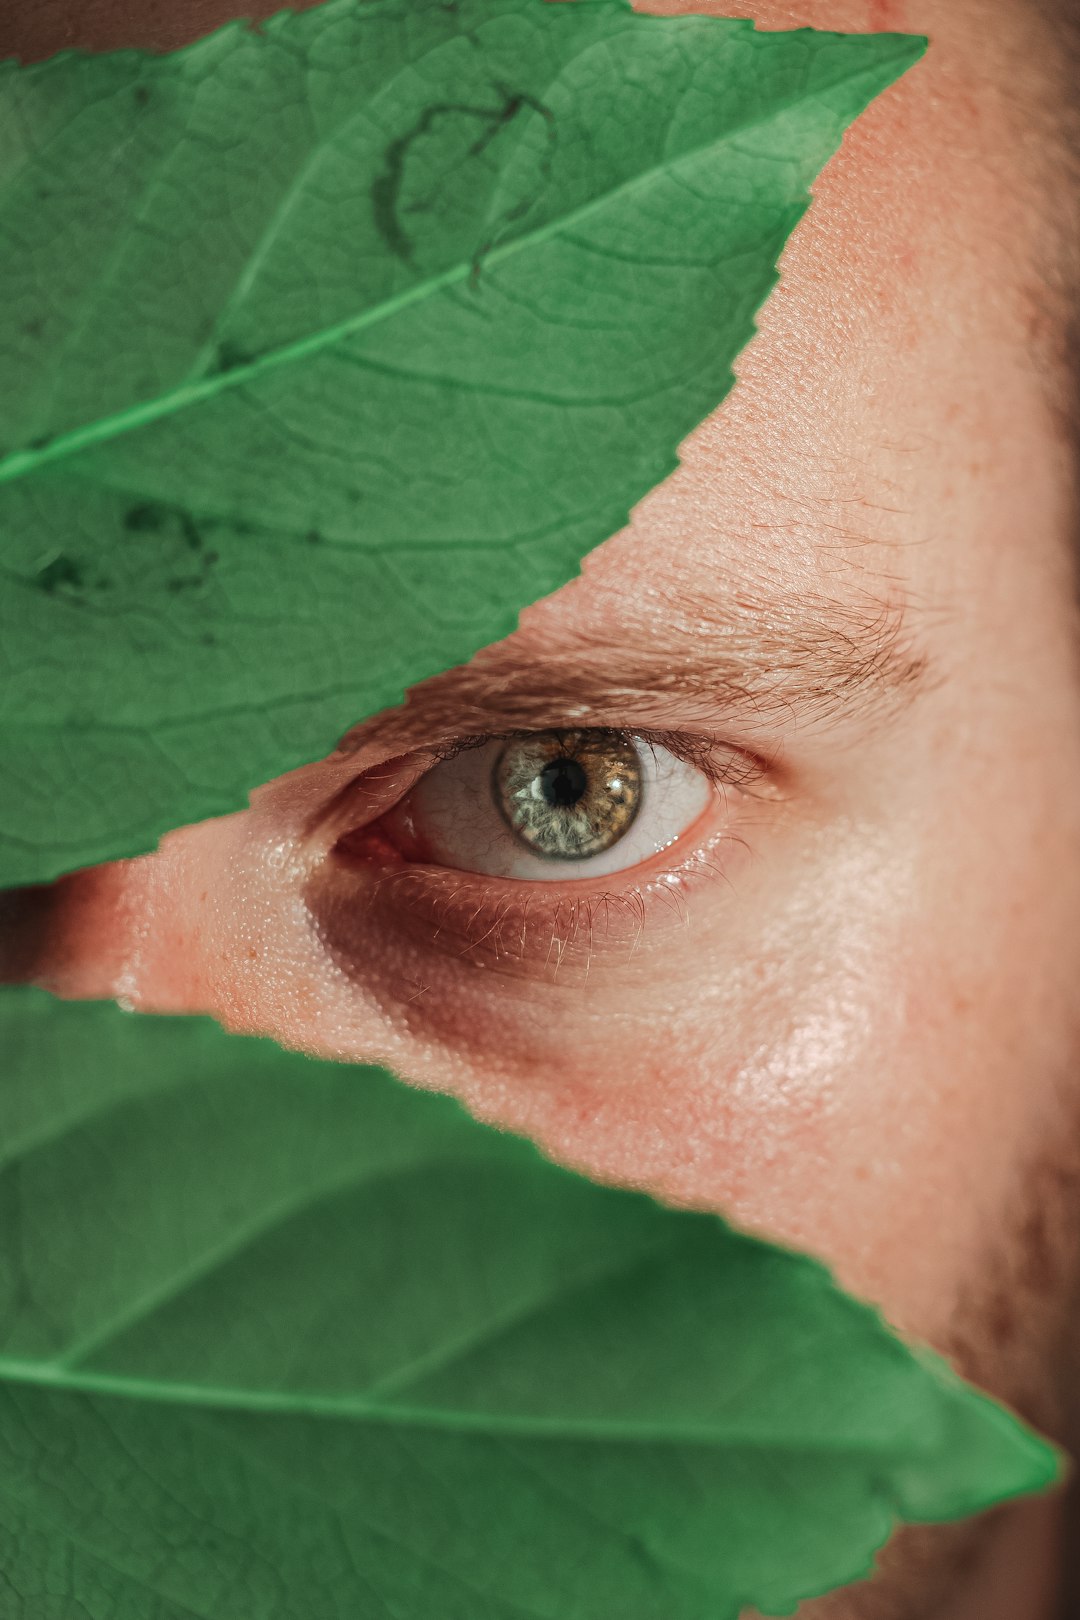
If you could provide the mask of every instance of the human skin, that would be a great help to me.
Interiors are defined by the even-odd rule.
[[[339,754],[255,791],[249,810],[168,835],[156,854],[78,874],[10,905],[7,970],[69,996],[113,996],[142,1011],[200,1011],[328,1056],[383,1062],[414,1083],[446,1090],[585,1173],[722,1213],[745,1229],[825,1258],[841,1283],[1058,1438],[1069,1439],[1067,1338],[1080,1206],[1080,636],[1073,550],[1077,521],[1074,460],[1055,390],[1057,313],[1045,297],[1046,144],[1032,131],[1047,41],[1019,0],[827,0],[708,4],[649,7],[753,15],[765,27],[892,28],[931,35],[930,55],[862,117],[819,182],[728,400],[683,446],[681,469],[638,506],[628,527],[587,559],[581,578],[523,613],[517,633],[353,735]],[[525,883],[434,867],[401,840],[359,836],[403,798],[447,737],[569,723],[709,735],[723,760],[760,762],[762,776],[717,792],[705,814],[664,854],[616,875]],[[1058,1613],[1063,1501],[1057,1496],[953,1529],[901,1531],[872,1581],[804,1605],[804,1620],[1044,1620]],[[42,55],[64,43],[176,45],[233,13],[228,0],[157,11],[141,3],[71,4],[0,22],[0,54]]]

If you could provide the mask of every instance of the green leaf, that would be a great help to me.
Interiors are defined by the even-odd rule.
[[[1056,1454],[990,1400],[964,1387],[935,1356],[907,1350],[870,1310],[839,1293],[820,1264],[739,1236],[714,1217],[667,1210],[639,1194],[596,1187],[543,1159],[531,1146],[474,1123],[451,1100],[413,1092],[374,1069],[324,1065],[196,1020],[141,1019],[98,1004],[56,1004],[37,991],[0,997],[0,1034],[8,1063],[0,1100],[0,1566],[22,1600],[62,1590],[49,1616],[87,1620],[526,1620],[732,1620],[748,1602],[770,1613],[865,1573],[898,1515],[928,1521],[963,1515],[1056,1479]]]
[[[240,21],[173,55],[64,53],[36,67],[0,66],[0,554],[5,671],[0,696],[0,883],[26,882],[149,847],[166,828],[237,808],[253,785],[326,751],[348,727],[512,628],[519,607],[558,586],[676,464],[676,444],[722,399],[812,181],[852,118],[919,56],[925,41],[904,36],[757,32],[746,21],[636,16],[622,0],[338,0],[302,15],[280,14],[255,33]]]

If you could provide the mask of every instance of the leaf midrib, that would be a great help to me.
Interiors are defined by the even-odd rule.
[[[382,322],[464,280],[477,269],[474,259],[460,262],[343,321],[269,351],[251,361],[195,383],[185,383],[152,400],[140,402],[116,414],[61,434],[41,449],[18,451],[0,462],[0,484],[12,482],[51,462],[157,422],[279,367],[305,359]],[[663,175],[692,165],[736,138],[771,122],[802,103],[814,99],[839,86],[878,76],[892,57],[880,57],[871,66],[843,71],[817,85],[812,93],[802,91],[770,105],[768,111],[743,120],[718,135],[672,159],[656,163],[557,218],[491,250],[484,256],[483,264],[490,268],[581,223],[603,208]],[[909,37],[900,35],[895,58],[909,56],[912,47]]]
[[[754,1430],[697,1423],[685,1426],[659,1422],[553,1418],[523,1414],[495,1414],[417,1406],[385,1405],[355,1397],[286,1394],[233,1387],[170,1382],[78,1370],[72,1374],[48,1364],[0,1356],[0,1383],[49,1389],[65,1394],[122,1398],[204,1411],[240,1412],[285,1418],[316,1418],[477,1436],[481,1439],[519,1438],[539,1441],[604,1445],[685,1446],[802,1455],[931,1457],[938,1449],[934,1441],[913,1442],[910,1436],[892,1441],[879,1437],[825,1435],[796,1439]]]

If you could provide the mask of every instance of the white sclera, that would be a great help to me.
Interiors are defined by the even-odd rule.
[[[435,861],[445,866],[496,877],[539,882],[582,880],[622,872],[650,859],[680,838],[704,812],[714,791],[706,775],[659,745],[634,738],[633,742],[642,768],[642,796],[639,810],[624,836],[603,852],[583,859],[565,860],[538,855],[510,829],[500,810],[493,785],[494,766],[507,741],[501,738],[465,751],[433,767],[414,787],[408,800],[414,821]]]

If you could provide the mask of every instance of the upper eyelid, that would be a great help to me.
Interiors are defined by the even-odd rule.
[[[774,762],[716,738],[693,732],[630,726],[601,726],[583,727],[578,724],[573,729],[580,730],[609,731],[654,747],[661,747],[683,762],[699,769],[715,787],[746,787],[765,778]],[[431,768],[470,749],[483,747],[493,741],[535,735],[540,731],[572,729],[568,726],[552,726],[527,730],[519,728],[464,734],[444,738],[414,752],[433,755]]]

